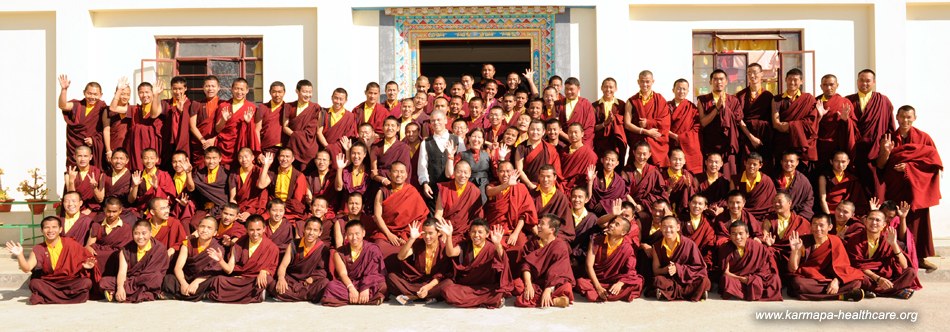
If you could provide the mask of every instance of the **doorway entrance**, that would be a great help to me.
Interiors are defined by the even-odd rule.
[[[480,81],[482,65],[489,62],[494,66],[496,71],[495,78],[503,82],[509,72],[523,73],[526,69],[531,68],[531,41],[527,39],[510,39],[506,40],[420,40],[420,63],[422,75],[428,76],[431,80],[438,76],[444,77],[448,85],[460,81],[462,74],[470,74],[476,82]]]

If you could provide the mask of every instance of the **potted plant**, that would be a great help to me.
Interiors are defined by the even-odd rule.
[[[14,201],[14,199],[10,198],[7,192],[8,188],[2,187],[2,178],[0,178],[0,212],[9,212],[13,206],[10,204],[2,204],[5,203],[9,203]],[[4,173],[3,169],[0,169],[0,175],[1,177]]]
[[[29,179],[22,181],[17,189],[19,191],[29,198],[26,199],[27,202],[40,202],[45,201],[48,190],[45,186],[44,176],[40,172],[40,168],[35,168],[27,172],[30,174],[31,179]],[[30,204],[30,208],[34,214],[42,214],[45,209],[46,203],[38,203],[36,204]]]

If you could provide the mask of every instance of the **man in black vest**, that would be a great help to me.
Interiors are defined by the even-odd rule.
[[[418,169],[419,182],[422,187],[422,193],[430,211],[430,217],[435,210],[435,201],[438,196],[438,188],[437,183],[448,181],[448,177],[445,174],[445,166],[447,158],[446,147],[450,144],[454,144],[456,152],[461,152],[465,150],[464,144],[460,138],[450,133],[446,127],[446,116],[444,112],[440,110],[434,110],[430,115],[431,135],[423,141],[422,145],[419,150]]]

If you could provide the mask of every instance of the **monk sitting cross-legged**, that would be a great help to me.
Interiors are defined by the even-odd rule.
[[[586,260],[587,274],[586,278],[578,278],[576,290],[582,294],[591,302],[616,301],[622,300],[628,302],[639,297],[643,287],[643,278],[637,272],[634,248],[625,237],[631,228],[631,222],[623,217],[619,216],[608,224],[607,229],[603,235],[599,234],[594,236],[590,243]]]
[[[274,298],[284,302],[301,301],[307,301],[316,302],[323,298],[323,293],[327,284],[329,283],[328,274],[331,251],[329,243],[323,242],[320,238],[323,227],[319,218],[312,217],[302,222],[303,233],[298,245],[293,243],[288,244],[274,280],[268,286],[268,290]]]
[[[865,217],[866,234],[851,237],[845,245],[846,250],[853,266],[863,271],[865,276],[861,284],[867,297],[885,296],[909,299],[914,293],[915,289],[921,289],[917,276],[917,270],[910,265],[908,256],[898,241],[897,229],[888,226],[883,211],[873,211]]]
[[[165,273],[168,267],[169,257],[163,244],[152,237],[152,226],[148,220],[138,220],[133,228],[133,241],[122,248],[119,257],[119,269],[116,277],[108,276],[101,279],[100,286],[105,292],[105,297],[108,301],[136,303],[158,299],[161,292],[161,287]]]
[[[211,283],[208,298],[217,302],[245,304],[250,303],[259,303],[263,301],[264,291],[273,278],[278,263],[279,249],[273,242],[264,235],[265,222],[263,217],[259,215],[251,215],[246,222],[247,235],[243,237],[231,247],[229,258],[222,266],[227,276],[219,276],[214,278]],[[209,254],[214,261],[224,260],[224,253],[212,248]]]
[[[547,307],[552,306],[564,308],[570,305],[573,301],[573,288],[576,283],[570,264],[570,245],[564,240],[556,236],[563,220],[559,216],[551,214],[544,214],[539,221],[537,239],[526,245],[526,252],[521,265],[522,277],[513,281],[514,289],[513,294],[516,298],[515,305],[521,307]]]
[[[719,255],[723,272],[720,282],[720,293],[724,299],[736,298],[748,301],[781,301],[781,281],[776,263],[770,250],[757,241],[750,240],[750,234],[748,225],[741,221],[735,221],[730,226],[730,241],[722,245],[719,249]]]
[[[31,294],[28,300],[30,304],[84,303],[89,297],[89,291],[92,285],[89,270],[95,268],[96,258],[84,249],[81,244],[70,238],[61,236],[61,220],[53,216],[48,216],[41,221],[41,226],[44,242],[33,247],[31,256],[27,259],[21,244],[11,241],[6,243],[6,248],[16,257],[19,269],[24,272],[32,273],[29,283]]]
[[[655,242],[653,246],[654,250],[653,261],[654,283],[658,299],[671,301],[680,300],[699,301],[707,299],[710,282],[699,249],[693,241],[686,237],[680,235],[680,223],[674,216],[668,216],[663,218],[660,225],[663,238],[659,241]]]
[[[214,261],[211,257],[210,253],[213,249],[219,252],[223,252],[224,248],[214,237],[218,224],[217,220],[213,217],[208,216],[199,221],[197,229],[197,236],[184,241],[181,245],[172,273],[165,275],[162,288],[163,294],[159,297],[164,298],[173,297],[180,300],[191,301],[198,301],[204,297],[211,283],[210,279],[222,273],[222,266],[223,260]]]
[[[442,290],[447,303],[456,307],[470,308],[479,307],[498,308],[504,306],[504,297],[510,293],[511,277],[503,240],[505,230],[502,225],[494,225],[490,233],[488,223],[483,219],[474,219],[470,227],[468,239],[457,245],[452,242],[453,227],[449,222],[439,222],[437,228],[446,240],[445,248],[446,256],[451,257],[454,268],[454,278],[446,281],[448,283]]]
[[[829,218],[825,215],[817,215],[811,219],[811,234],[800,237],[797,232],[791,230],[790,241],[791,253],[788,263],[788,268],[793,274],[789,288],[790,295],[795,296],[802,300],[839,300],[860,301],[866,296],[860,286],[865,275],[861,271],[852,267],[843,243],[837,236],[829,236],[828,232],[831,227]]]
[[[345,227],[345,237],[348,244],[338,248],[333,256],[337,277],[327,285],[322,302],[324,306],[338,307],[350,304],[377,305],[381,304],[387,291],[387,286],[385,280],[386,270],[379,247],[372,243],[363,240],[365,233],[363,225],[358,221],[349,221]]]
[[[401,263],[396,271],[390,271],[387,277],[387,283],[390,290],[400,304],[406,305],[416,300],[425,300],[427,304],[433,302],[442,297],[442,291],[450,274],[451,262],[444,252],[437,228],[438,219],[430,218],[423,223],[414,220],[409,228],[410,233],[408,241],[401,247],[397,257]]]

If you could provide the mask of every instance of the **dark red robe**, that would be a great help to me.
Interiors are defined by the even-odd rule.
[[[531,300],[525,300],[522,295],[527,287],[522,278],[513,279],[513,294],[515,298],[515,306],[522,307],[540,307],[542,289],[553,287],[554,289],[551,295],[552,299],[563,296],[567,297],[572,304],[574,299],[573,288],[576,283],[570,261],[571,246],[565,241],[556,237],[552,242],[525,254],[521,264],[519,276],[526,271],[530,273],[535,295]]]
[[[196,116],[196,127],[204,139],[208,140],[216,137],[217,133],[215,126],[221,117],[221,112],[219,108],[219,98],[216,96],[209,100],[197,101],[192,101],[188,116]],[[198,137],[192,135],[190,138],[191,161],[195,168],[202,168],[205,166],[204,161],[204,149]]]
[[[729,227],[733,222],[738,220],[732,218],[731,213],[727,210],[715,217],[713,222],[711,225],[714,229],[718,244],[721,244],[729,240]],[[749,225],[749,232],[750,238],[759,238],[762,234],[762,223],[746,209],[743,209],[739,220],[743,221],[747,225]]]
[[[383,137],[383,125],[386,118],[390,115],[390,111],[385,108],[382,103],[375,103],[367,122],[367,117],[365,109],[366,103],[362,102],[352,109],[352,113],[355,115],[357,122],[357,126],[367,123],[371,124],[374,130],[380,139]]]
[[[845,248],[853,267],[861,271],[869,270],[879,276],[893,282],[893,287],[889,289],[883,289],[873,280],[865,275],[863,281],[863,289],[874,292],[880,296],[894,296],[905,289],[920,290],[922,286],[917,276],[917,268],[911,265],[911,259],[906,252],[902,252],[908,265],[905,269],[899,265],[899,258],[893,254],[893,249],[882,233],[878,240],[878,246],[873,256],[868,254],[869,240],[865,234],[849,238],[845,243]]]
[[[363,247],[358,257],[354,262],[351,246],[345,246],[336,249],[345,266],[348,277],[358,292],[368,290],[370,304],[385,298],[387,291],[387,287],[385,277],[387,273],[383,260],[383,256],[379,248],[375,244],[363,241]],[[348,305],[349,293],[347,286],[345,286],[338,276],[328,283],[321,303],[325,306],[337,307]]]
[[[156,239],[151,238],[151,247],[140,260],[137,255],[138,247],[134,240],[123,247],[120,254],[124,256],[128,266],[125,282],[122,286],[126,293],[125,303],[136,303],[157,300],[161,291],[162,283],[169,264],[169,259],[166,246]],[[100,281],[100,288],[109,292],[115,292],[119,286],[117,282],[117,277],[107,276]]]
[[[238,222],[233,222],[230,227],[224,227],[221,223],[214,238],[217,240],[222,241],[224,246],[230,246],[230,243],[223,243],[225,241],[231,241],[234,239],[238,239],[245,236],[247,233],[246,227]]]
[[[246,179],[242,180],[240,175],[241,171],[240,168],[236,168],[233,173],[229,174],[229,188],[235,189],[235,194],[234,199],[239,206],[239,211],[251,214],[264,214],[266,211],[266,207],[269,197],[266,189],[260,189],[257,185],[263,170],[257,166],[253,166],[253,169],[247,174]],[[272,182],[277,180],[272,178]]]
[[[620,156],[624,155],[627,148],[627,142],[626,133],[624,127],[624,121],[625,105],[624,101],[615,98],[610,110],[605,110],[606,104],[601,100],[595,101],[592,105],[594,110],[595,124],[603,127],[599,130],[595,127],[593,142],[593,146],[602,151],[613,150]],[[607,123],[607,112],[609,111],[611,115],[611,121]],[[624,165],[622,160],[619,165]],[[561,130],[567,131],[566,127]]]
[[[233,110],[233,99],[222,103],[221,108],[222,112],[228,112],[232,113],[231,117],[226,121],[224,126],[218,133],[215,144],[222,152],[221,161],[221,165],[229,169],[238,168],[236,156],[239,150],[246,147],[251,149],[255,155],[259,154],[261,151],[260,137],[257,132],[255,120],[252,118],[250,122],[244,120],[247,112],[255,112],[258,107],[252,101],[245,100],[241,108],[237,110]]]
[[[471,240],[466,240],[459,245],[461,253],[458,257],[451,259],[454,270],[453,277],[443,289],[446,303],[456,307],[469,308],[482,307],[497,308],[504,297],[511,292],[512,286],[507,255],[499,255],[495,248],[495,244],[487,240],[479,253],[475,257]]]
[[[408,144],[397,139],[384,153],[383,148],[386,140],[382,138],[377,143],[372,146],[370,154],[368,157],[372,160],[376,161],[376,165],[377,171],[381,176],[388,177],[391,165],[397,161],[403,163],[407,169],[407,174],[411,174],[414,164],[411,163],[410,148]]]
[[[75,166],[75,149],[83,145],[87,145],[84,138],[92,138],[93,143],[90,147],[92,151],[90,164],[98,166],[104,165],[101,159],[104,154],[104,146],[102,133],[103,129],[101,112],[107,111],[108,107],[104,102],[100,100],[96,102],[88,114],[86,114],[87,103],[85,99],[79,100],[74,99],[69,102],[73,104],[72,110],[63,110],[62,114],[66,124],[66,140],[67,166]],[[121,146],[112,145],[113,149]]]
[[[345,110],[342,116],[336,123],[331,125],[330,119],[331,117],[331,111],[329,110],[324,113],[323,121],[321,121],[322,133],[328,144],[325,148],[327,149],[331,156],[331,160],[335,159],[337,155],[343,152],[343,149],[340,140],[343,136],[352,138],[357,136],[357,118],[353,113]],[[335,164],[331,162],[331,168],[336,168]]]
[[[727,200],[727,196],[731,187],[731,181],[722,175],[722,174],[710,184],[708,175],[704,172],[697,175],[696,178],[698,186],[697,189],[697,193],[707,197],[707,207],[721,207],[726,208]]]
[[[872,95],[866,104],[863,110],[860,105],[860,96],[856,93],[845,97],[852,105],[852,109],[857,119],[857,134],[855,145],[855,156],[852,162],[856,170],[856,174],[866,189],[876,197],[883,197],[883,179],[879,177],[879,173],[876,169],[875,163],[880,149],[880,140],[883,135],[896,129],[896,124],[894,116],[894,108],[887,96],[877,92],[871,92]]]
[[[581,123],[584,133],[584,144],[589,145],[593,144],[596,116],[593,106],[588,99],[582,97],[578,97],[570,118],[566,118],[566,99],[555,102],[555,108],[562,130],[566,130],[571,123]]]
[[[287,125],[293,132],[292,136],[283,135],[283,145],[292,151],[296,161],[302,165],[309,165],[311,161],[315,158],[320,147],[317,137],[317,131],[323,122],[324,113],[319,105],[314,102],[310,102],[305,109],[297,113],[298,104],[300,100],[293,102],[284,104],[283,117],[284,121],[288,121]],[[335,157],[335,155],[331,155],[331,162]]]
[[[624,199],[628,192],[629,187],[627,181],[620,173],[615,171],[614,177],[609,186],[606,183],[605,177],[602,172],[598,173],[596,181],[593,185],[593,189],[590,194],[591,198],[587,205],[588,209],[597,214],[602,215],[612,210],[615,199]]]
[[[118,251],[133,240],[132,233],[133,224],[135,223],[135,216],[128,214],[121,216],[122,225],[112,230],[110,233],[106,234],[105,229],[100,220],[90,225],[90,236],[97,238],[95,243],[88,244],[95,252],[97,262],[96,275],[94,280],[97,284],[102,275],[115,276],[118,270]]]
[[[552,165],[555,169],[555,176],[558,180],[563,178],[561,167],[561,163],[559,155],[555,147],[543,140],[533,147],[526,141],[516,147],[514,160],[523,160],[523,171],[530,181],[537,183],[540,170],[544,165]]]
[[[235,261],[234,269],[230,275],[224,276],[218,276],[212,279],[209,289],[208,298],[217,302],[243,304],[262,302],[265,289],[257,287],[257,279],[260,271],[267,271],[268,281],[272,280],[277,268],[279,257],[279,249],[272,241],[265,236],[255,250],[254,255],[250,255],[250,249],[249,238],[245,236],[232,246],[229,255],[234,257]]]
[[[812,185],[806,175],[796,170],[792,180],[788,181],[785,176],[780,174],[775,180],[776,193],[783,192],[791,196],[791,210],[795,213],[808,220],[814,215],[814,190]]]
[[[417,189],[410,185],[403,185],[399,190],[394,191],[390,188],[381,188],[379,192],[383,195],[382,204],[382,217],[391,233],[402,239],[408,239],[410,230],[410,224],[415,221],[424,222],[427,218],[429,214],[429,210]],[[398,253],[398,248],[394,248],[385,235],[378,227],[375,222],[365,226],[367,230],[366,234],[368,238],[377,243],[382,251],[384,256],[388,256],[395,253],[393,249]]]
[[[280,147],[284,141],[284,135],[282,129],[282,118],[284,106],[283,100],[276,108],[272,108],[272,101],[270,102],[258,104],[254,121],[261,123],[260,134],[260,147],[262,152],[272,152],[276,155]]]
[[[143,114],[143,105],[129,105],[127,112],[131,120],[126,137],[124,148],[129,154],[129,161],[127,168],[131,170],[142,170],[144,167],[142,161],[142,154],[143,150],[150,148],[158,152],[158,156],[162,156],[162,142],[165,138],[161,137],[164,124],[161,115],[152,119],[151,114]]]
[[[636,256],[633,246],[626,242],[622,243],[609,255],[607,253],[606,236],[599,234],[594,236],[590,243],[590,248],[594,255],[594,263],[593,270],[602,287],[609,290],[613,284],[623,281],[624,285],[618,294],[608,294],[606,299],[600,298],[592,281],[589,277],[577,278],[577,285],[576,290],[592,302],[615,301],[622,301],[630,302],[639,297],[643,288],[643,278],[636,271]]]
[[[650,163],[660,167],[669,167],[668,155],[669,151],[669,133],[671,124],[670,113],[666,99],[659,93],[654,91],[649,99],[644,103],[641,97],[640,93],[634,94],[625,102],[631,106],[631,122],[639,126],[639,120],[646,120],[646,124],[643,128],[644,130],[655,129],[662,135],[658,138],[653,138],[641,133],[628,132],[627,142],[634,144],[641,141],[646,141],[650,146],[651,153]],[[633,148],[629,153],[629,158],[633,159]]]
[[[90,165],[85,177],[80,177],[78,173],[77,176],[73,183],[74,187],[74,190],[78,192],[82,201],[83,207],[87,208],[93,211],[97,211],[101,210],[101,206],[95,195],[95,190],[103,186],[103,173],[100,168]],[[92,185],[92,180],[97,181],[97,186]]]
[[[744,194],[746,202],[744,210],[750,213],[758,219],[764,219],[771,210],[774,204],[774,198],[777,192],[773,181],[768,175],[760,171],[761,177],[761,181],[754,186],[749,192],[747,185],[741,181],[742,174],[738,174],[731,180],[737,190]],[[755,179],[747,179],[752,182]]]
[[[597,224],[598,216],[590,211],[582,217],[578,218],[572,210],[570,217],[564,222],[568,223],[572,223],[576,234],[574,239],[571,243],[572,249],[572,255],[581,262],[586,255],[587,250],[591,240],[595,235],[603,233],[603,229]],[[637,227],[635,223],[631,225],[631,229],[635,229]]]
[[[671,276],[666,273],[654,276],[654,285],[657,291],[666,299],[672,301],[678,300],[699,301],[710,288],[710,282],[702,256],[697,245],[687,237],[680,236],[680,242],[673,251],[671,255],[667,255],[666,251],[662,244],[662,240],[653,243],[654,253],[657,257],[660,267],[665,267],[673,264],[676,268],[676,274]]]
[[[218,168],[214,183],[208,183],[208,168],[194,169],[193,178],[195,189],[191,197],[195,202],[196,209],[208,211],[209,215],[216,216],[222,207],[229,202],[228,193],[226,189],[228,181],[228,174],[222,165]]]
[[[71,238],[81,244],[86,243],[91,225],[93,222],[93,215],[84,215],[78,212],[79,215],[77,220],[67,230],[65,223],[65,217],[59,217],[63,222],[63,226],[61,236]]]
[[[779,121],[788,123],[788,132],[783,133],[775,130],[771,149],[777,161],[786,150],[795,150],[800,153],[803,161],[818,161],[817,149],[816,144],[818,136],[818,111],[815,106],[816,102],[815,98],[810,94],[802,92],[800,96],[794,99],[777,96],[773,98],[774,102],[778,103]]]
[[[583,145],[575,151],[571,152],[569,147],[560,152],[559,158],[561,162],[562,177],[558,184],[560,189],[565,192],[570,192],[576,186],[587,187],[587,170],[588,166],[597,164],[598,160],[597,155],[594,151],[592,146]],[[598,147],[600,150],[602,147]]]
[[[539,220],[544,214],[552,214],[561,218],[562,224],[557,234],[557,237],[568,242],[574,241],[575,235],[575,226],[572,220],[572,212],[570,199],[565,195],[563,191],[556,189],[553,195],[545,206],[543,203],[539,186],[539,190],[530,191],[533,199]]]
[[[452,283],[446,282],[451,276],[452,264],[450,258],[445,255],[442,242],[438,242],[434,259],[427,271],[426,245],[424,239],[417,239],[412,245],[412,251],[410,255],[400,262],[395,270],[388,273],[386,280],[390,294],[397,295],[416,296],[417,292],[425,285],[434,280],[438,280],[438,284],[430,289],[426,298],[441,298],[444,286]]]
[[[745,122],[750,133],[762,141],[762,145],[757,148],[753,148],[751,143],[744,134],[740,135],[740,139],[741,147],[740,151],[743,158],[753,152],[757,152],[763,156],[769,156],[771,153],[772,135],[774,130],[772,124],[772,100],[774,96],[772,93],[763,87],[757,96],[753,97],[751,89],[747,87],[736,94],[741,104],[742,115],[741,119]],[[770,160],[766,166],[766,171],[769,171],[771,165]],[[705,149],[704,152],[709,153]]]
[[[663,179],[658,167],[647,163],[642,170],[643,176],[638,180],[634,168],[634,163],[629,164],[630,171],[626,172],[625,176],[630,185],[627,192],[639,205],[643,206],[645,211],[649,211],[652,207],[653,202],[661,198],[668,199],[666,189],[667,185]]]
[[[671,114],[670,131],[678,136],[677,139],[670,139],[670,146],[679,148],[683,150],[686,162],[685,167],[691,174],[698,174],[703,172],[704,160],[700,136],[701,127],[698,110],[695,104],[685,99],[677,105],[672,100],[668,102],[668,108]]]
[[[502,225],[505,229],[506,234],[510,234],[517,225],[519,219],[524,219],[524,225],[523,232],[538,223],[538,219],[537,210],[529,191],[523,184],[520,183],[508,188],[506,192],[501,193],[489,199],[485,209],[485,215],[490,227],[496,225]],[[519,243],[524,238],[523,234],[519,239]]]
[[[89,297],[89,291],[93,284],[90,271],[82,267],[84,261],[93,256],[80,243],[70,238],[60,238],[62,248],[56,267],[52,266],[49,254],[48,246],[45,242],[35,245],[32,250],[32,254],[36,259],[36,264],[31,273],[29,284],[31,295],[28,300],[28,304],[57,304],[84,303]]]
[[[456,185],[454,181],[439,183],[439,200],[441,201],[443,210],[442,218],[453,225],[453,243],[460,243],[468,237],[469,226],[472,219],[483,217],[483,204],[481,200],[481,194],[478,187],[473,183],[467,183],[461,195],[458,194]]]
[[[264,237],[269,239],[277,246],[280,255],[283,255],[288,245],[293,244],[296,232],[292,223],[286,219],[284,219],[274,229],[269,219],[264,228]]]
[[[139,213],[145,213],[148,209],[148,205],[151,200],[155,198],[162,198],[170,200],[174,200],[177,196],[177,191],[173,180],[169,174],[163,170],[155,169],[154,183],[149,189],[144,178],[144,169],[143,172],[143,181],[138,185],[137,196],[135,202],[131,202],[129,208]]]
[[[666,185],[666,194],[671,204],[671,210],[676,214],[680,214],[687,211],[690,198],[697,192],[698,183],[691,173],[685,169],[681,170],[681,175],[674,183],[669,173],[669,169],[661,171],[661,175]]]
[[[811,234],[801,237],[804,252],[802,256],[798,270],[793,272],[789,290],[790,295],[796,296],[802,300],[820,300],[837,299],[839,295],[860,288],[864,275],[861,271],[852,267],[842,240],[835,236],[831,236],[821,245],[815,248],[815,239]],[[833,277],[839,279],[838,294],[830,295],[824,292]]]
[[[731,240],[720,247],[718,255],[721,259],[720,266],[724,267],[729,266],[728,270],[735,275],[748,278],[748,283],[743,283],[737,279],[722,275],[719,284],[719,292],[724,300],[735,298],[747,301],[782,301],[782,286],[778,266],[768,248],[756,241],[749,239],[745,243],[744,253],[740,255],[735,244]]]
[[[116,179],[113,174],[104,174],[101,182],[104,188],[104,196],[103,203],[106,198],[114,197],[122,201],[124,207],[130,206],[128,199],[129,193],[132,185],[131,178],[132,171],[127,169]],[[98,208],[102,209],[102,204],[100,204]]]
[[[827,113],[819,119],[818,126],[817,151],[819,163],[824,163],[831,160],[835,152],[840,151],[846,152],[852,161],[855,157],[855,147],[856,139],[862,134],[857,131],[857,119],[853,108],[848,119],[840,120],[840,113],[847,108],[852,107],[851,102],[837,94],[836,94],[823,103]],[[819,101],[824,96],[817,96]]]
[[[698,247],[708,268],[714,270],[721,268],[714,260],[718,251],[718,247],[724,241],[720,241],[717,237],[716,230],[713,225],[716,221],[712,213],[706,211],[701,214],[701,219],[697,228],[693,226],[690,215],[686,213],[680,218],[681,222],[681,234],[691,239]]]
[[[174,273],[170,273],[166,274],[162,285],[162,289],[167,296],[172,296],[179,300],[192,301],[196,302],[202,299],[206,293],[210,284],[210,279],[223,273],[222,269],[219,262],[213,260],[208,254],[207,249],[213,248],[223,253],[226,249],[216,240],[213,238],[207,248],[200,252],[197,249],[199,245],[197,238],[192,237],[182,243],[178,255],[187,255],[185,263],[182,268],[182,272],[186,281],[190,283],[199,278],[205,278],[206,280],[200,283],[197,290],[194,294],[187,296],[181,294],[181,285],[177,277]],[[178,256],[173,256],[172,266],[176,265]]]
[[[331,258],[331,250],[327,242],[318,241],[308,252],[302,245],[295,246],[290,252],[292,256],[290,264],[286,268],[284,279],[287,283],[287,290],[281,294],[276,291],[277,279],[268,285],[268,293],[279,301],[286,302],[302,301],[319,302],[323,297],[325,288],[329,282],[328,274]],[[313,283],[305,282],[309,277]]]
[[[305,203],[308,186],[307,178],[301,172],[294,168],[291,168],[291,173],[289,183],[287,190],[286,199],[284,199],[285,207],[284,219],[288,220],[293,224],[300,220],[302,216],[308,212],[308,207]],[[267,190],[269,193],[269,199],[278,199],[275,193],[277,178],[277,172],[269,172],[271,183]],[[266,209],[266,201],[264,205]]]
[[[898,130],[891,133],[891,138],[894,142],[894,147],[883,170],[884,194],[885,199],[897,202],[906,201],[911,203],[911,210],[907,217],[907,223],[908,229],[916,241],[917,251],[920,258],[935,256],[929,208],[938,205],[941,197],[939,180],[942,169],[942,161],[933,141],[928,134],[915,128],[911,127],[906,138],[902,138]],[[894,171],[894,166],[900,163],[907,164],[904,172]]]
[[[180,105],[176,105],[174,99],[166,99],[162,101],[164,121],[162,136],[164,138],[161,158],[163,169],[170,172],[172,171],[171,162],[173,155],[176,151],[184,151],[186,155],[190,153],[190,116],[189,112],[193,103],[191,99],[186,99],[184,104]]]
[[[857,177],[853,174],[846,171],[841,181],[838,181],[833,172],[829,171],[822,175],[825,179],[826,187],[826,203],[829,209],[829,212],[834,213],[838,204],[844,200],[848,200],[855,204],[855,215],[866,215],[870,209],[868,202],[868,195],[865,189]]]
[[[103,111],[106,112],[109,120],[110,134],[110,148],[114,150],[120,148],[124,149],[125,143],[125,139],[131,119],[125,114],[116,113],[107,109]],[[110,161],[105,163],[101,163],[102,166],[109,166],[104,169],[111,169],[111,165],[107,165]]]
[[[185,228],[180,221],[174,218],[170,218],[166,220],[166,224],[160,227],[157,233],[152,238],[165,246],[165,248],[174,248],[177,250],[184,241],[188,239],[189,236]],[[172,264],[170,268],[174,268],[174,264]]]
[[[723,161],[721,173],[728,177],[738,172],[736,155],[740,153],[740,137],[744,137],[739,127],[742,119],[746,116],[742,101],[743,95],[739,95],[735,96],[727,94],[722,107],[714,118],[706,126],[701,129],[701,150],[705,153],[717,152],[721,154]],[[712,93],[697,97],[697,107],[702,107],[706,113],[712,112],[717,106]],[[759,99],[765,102],[763,122],[751,121],[753,123],[771,128],[771,109],[770,100]],[[765,143],[768,138],[762,136],[761,130],[756,130],[749,120],[745,120],[749,130]]]
[[[790,238],[793,231],[797,232],[799,236],[811,234],[811,226],[810,221],[793,212],[790,216],[788,224],[784,234],[778,234],[778,222],[776,213],[770,213],[768,217],[760,222],[763,232],[767,230],[775,237],[775,242],[769,247],[778,266],[782,267],[786,267],[791,253]],[[787,268],[780,269],[780,274],[784,277],[789,273]]]

